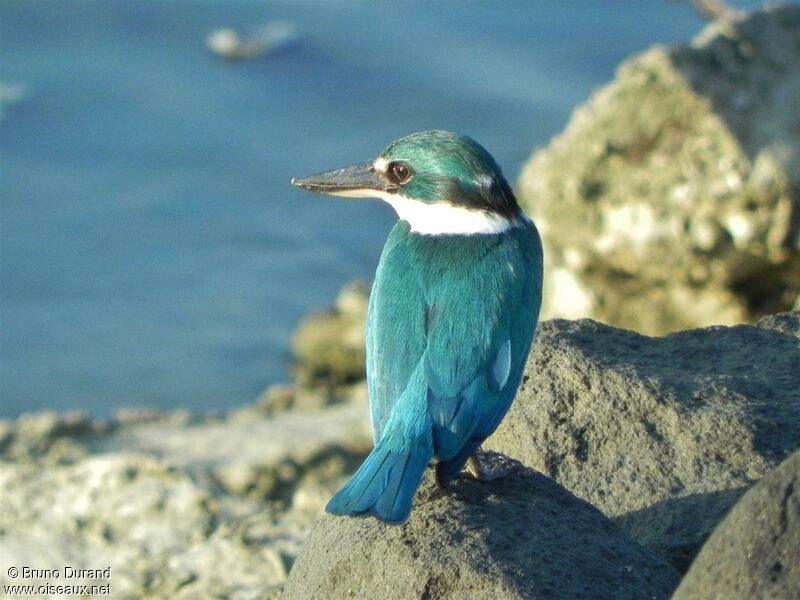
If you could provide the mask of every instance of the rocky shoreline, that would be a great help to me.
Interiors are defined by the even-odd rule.
[[[309,388],[304,405],[288,400],[294,391],[276,387],[258,404],[216,417],[192,416],[186,413],[124,413],[105,421],[76,414],[39,413],[0,423],[0,560],[4,565],[111,570],[112,589],[118,597],[278,597],[286,585],[285,598],[391,597],[610,598],[668,598],[688,568],[684,598],[712,597],[713,586],[690,564],[712,531],[722,522],[698,560],[739,574],[736,564],[721,565],[729,545],[714,540],[727,529],[770,556],[769,544],[784,544],[765,572],[750,564],[748,585],[760,577],[762,597],[780,598],[769,590],[799,589],[800,517],[800,311],[768,317],[753,325],[705,328],[653,338],[587,320],[543,322],[515,406],[487,447],[519,460],[512,476],[489,484],[464,480],[442,495],[428,481],[419,493],[410,523],[396,528],[368,518],[321,518],[324,504],[371,448],[364,386],[338,387],[336,402]],[[772,501],[783,507],[768,518],[751,507]],[[783,532],[779,542],[758,540],[766,526]],[[750,501],[748,489],[766,499]]]
[[[534,156],[519,181],[520,198],[540,225],[547,245],[549,316],[584,314],[606,321],[553,319],[541,323],[520,392],[503,424],[485,446],[499,460],[512,461],[513,474],[491,483],[457,480],[450,490],[438,492],[427,477],[408,523],[390,527],[371,518],[338,518],[323,514],[323,506],[371,449],[364,371],[363,338],[368,286],[347,285],[330,310],[310,316],[294,335],[295,384],[270,388],[257,403],[221,415],[129,410],[103,420],[78,413],[39,412],[0,422],[0,585],[17,584],[10,567],[109,575],[69,583],[108,583],[117,598],[541,598],[788,599],[800,593],[800,156],[796,106],[800,100],[800,7],[757,11],[739,22],[713,25],[686,49],[655,48],[622,66],[616,80],[577,111],[563,135]],[[730,327],[707,324],[756,321]]]
[[[792,598],[791,590],[800,590],[800,333],[800,311],[769,316],[752,325],[696,329],[653,338],[587,320],[543,322],[519,393],[505,421],[484,446],[518,460],[516,472],[506,480],[488,483],[461,480],[449,492],[438,493],[430,480],[423,487],[409,523],[396,529],[367,518],[344,519],[326,516],[315,526],[290,575],[285,598],[403,597],[438,598],[669,598],[685,572],[680,598]],[[719,536],[736,538],[736,552]],[[747,556],[763,557],[753,564]]]
[[[116,598],[190,598],[203,597],[256,598],[277,597],[306,534],[331,494],[371,447],[363,395],[356,391],[349,402],[322,409],[295,410],[278,415],[259,404],[214,418],[175,413],[126,414],[103,420],[76,414],[36,413],[0,423],[0,564],[42,569],[111,568],[111,586]],[[0,584],[15,584],[2,572]]]

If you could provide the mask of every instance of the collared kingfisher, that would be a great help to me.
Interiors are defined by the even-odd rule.
[[[416,133],[392,142],[378,157],[359,164],[292,180],[292,184],[307,190],[345,197],[382,199],[394,208],[400,218],[390,233],[379,262],[369,302],[366,337],[367,375],[374,449],[348,483],[330,501],[325,510],[338,516],[371,513],[386,522],[400,523],[408,519],[416,490],[429,463],[436,458],[436,482],[444,489],[468,462],[468,470],[479,480],[483,474],[476,453],[481,443],[497,428],[509,408],[519,386],[537,324],[542,294],[542,246],[536,227],[519,206],[497,163],[481,145],[466,136],[436,130]]]

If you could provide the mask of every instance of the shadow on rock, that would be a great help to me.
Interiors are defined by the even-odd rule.
[[[666,558],[681,572],[686,572],[704,543],[717,525],[748,488],[742,488],[692,495],[658,502],[646,508],[628,513],[611,519],[634,538],[647,547],[653,549]]]
[[[750,487],[800,445],[800,311],[768,317],[754,325],[704,328],[653,338],[588,320],[570,321],[555,320],[542,323],[528,363],[522,385],[506,418],[484,445],[545,473],[579,497],[592,503],[610,517],[620,517],[619,524],[640,543],[674,560],[676,567],[685,568],[687,554],[691,554],[708,534],[714,517],[721,517],[734,503],[741,489]],[[631,514],[654,517],[650,527],[643,527]],[[694,510],[683,510],[685,497],[695,504]]]
[[[710,537],[675,593],[674,600],[715,600],[721,598],[785,599],[797,598],[800,587],[800,484],[800,452],[796,452],[745,494]]]
[[[512,474],[493,482],[457,481],[446,492],[437,491],[430,472],[425,478],[409,521],[401,526],[390,526],[370,517],[324,517],[312,531],[292,571],[283,595],[285,599],[365,597],[396,598],[516,598],[667,598],[677,584],[678,574],[666,563],[632,541],[596,509],[546,477],[516,463]]]

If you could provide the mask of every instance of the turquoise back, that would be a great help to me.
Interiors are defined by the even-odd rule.
[[[370,300],[367,329],[367,373],[374,440],[378,442],[396,401],[409,385],[424,386],[414,394],[425,399],[434,419],[453,419],[447,412],[450,399],[469,396],[470,416],[477,420],[469,426],[470,435],[488,436],[506,413],[519,384],[537,322],[541,301],[542,271],[542,249],[538,233],[531,223],[525,222],[499,235],[471,235],[427,236],[409,232],[409,224],[400,220],[393,229],[383,250]],[[451,423],[448,432],[434,432],[434,451],[445,460],[465,443]],[[424,377],[411,377],[421,360],[424,360]],[[506,348],[510,348],[507,365],[504,361]]]

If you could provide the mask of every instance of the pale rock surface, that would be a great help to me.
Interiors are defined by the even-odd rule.
[[[542,231],[545,249],[544,317],[591,318],[644,333],[655,334],[713,324],[749,322],[762,315],[800,306],[800,110],[800,6],[787,6],[756,11],[742,20],[711,25],[688,47],[656,47],[623,63],[613,82],[598,90],[586,104],[576,110],[564,132],[530,159],[517,184],[519,199]]]
[[[115,598],[229,598],[239,600],[277,598],[308,530],[321,514],[325,503],[372,447],[363,390],[354,387],[351,400],[323,409],[278,413],[253,406],[216,419],[147,411],[126,411],[116,418],[105,422],[78,414],[39,413],[0,423],[0,583],[110,583]],[[9,566],[49,569],[111,567],[108,581],[12,580],[6,575]]]

